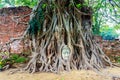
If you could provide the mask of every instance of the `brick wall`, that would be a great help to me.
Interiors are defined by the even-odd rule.
[[[0,9],[0,45],[3,45],[11,39],[9,38],[15,38],[21,36],[27,27],[26,22],[27,24],[29,20],[29,16],[25,16],[25,15],[30,14],[31,10],[30,8],[21,6],[22,7],[13,7]],[[21,44],[22,44],[22,42],[16,41],[11,44],[11,48],[10,48],[12,53],[20,53],[22,51],[23,47]]]
[[[0,9],[0,45],[3,45],[11,39],[9,38],[15,38],[21,36],[27,27],[27,25],[23,23],[27,23],[29,20],[29,16],[24,17],[24,15],[30,14],[31,10],[30,8],[26,7],[18,7],[16,8],[8,8]],[[107,41],[103,41],[101,37],[97,36],[95,37],[96,41],[100,44],[100,46],[103,50],[108,56],[112,55],[117,56],[115,55],[120,56],[120,41],[111,42]],[[19,41],[15,41],[11,44],[9,45],[11,46],[10,49],[11,53],[19,53],[23,52],[25,48],[29,49],[23,45],[26,45],[23,42]],[[6,46],[3,46],[3,51],[5,51],[7,49]],[[20,16],[20,18],[17,17]],[[21,23],[16,23],[19,22]]]
[[[109,41],[107,40],[101,40],[103,39],[99,36],[95,36],[95,39],[100,46],[104,52],[112,61],[116,61],[117,57],[119,57],[120,55],[120,41],[118,40]]]

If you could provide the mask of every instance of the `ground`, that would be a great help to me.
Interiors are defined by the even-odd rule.
[[[109,77],[108,77],[105,75],[104,76],[96,73],[96,72],[89,70],[85,71],[87,70],[74,71],[76,70],[69,72],[62,72],[61,74],[47,73],[36,73],[32,74],[27,72],[17,72],[13,74],[10,74],[11,70],[12,71],[14,70],[12,69],[2,72],[0,72],[0,80],[120,80],[120,79],[112,79]],[[105,74],[110,74],[120,75],[120,68],[106,68],[108,69],[104,69],[101,71]]]

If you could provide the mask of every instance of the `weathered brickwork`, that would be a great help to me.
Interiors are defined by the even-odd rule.
[[[0,44],[2,45],[9,41],[11,37],[12,38],[15,38],[21,36],[26,29],[27,27],[26,22],[27,24],[29,20],[29,16],[24,16],[31,13],[31,9],[27,7],[18,7],[16,8],[8,8],[0,9]],[[95,40],[99,43],[100,46],[103,50],[109,57],[112,56],[120,56],[120,41],[103,41],[101,37],[97,36],[96,38],[95,36]],[[14,41],[14,42],[9,45],[11,45],[10,49],[11,53],[20,53],[24,51],[24,49],[29,49],[28,48],[28,46],[25,48],[25,45],[27,45],[22,42],[18,41]],[[6,46],[2,48],[5,50],[6,48]]]
[[[15,7],[17,8],[12,7],[10,8],[6,8],[0,9],[0,45],[3,45],[7,42],[9,42],[10,38],[16,38],[22,35],[25,30],[26,30],[27,26],[26,22],[27,24],[29,20],[29,15],[26,15],[31,13],[31,9],[27,7]],[[12,53],[20,53],[23,49],[22,43],[18,41],[13,42],[11,45],[10,43],[11,47],[11,49],[10,47]]]

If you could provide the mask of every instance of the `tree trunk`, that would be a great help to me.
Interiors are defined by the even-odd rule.
[[[58,73],[56,72],[65,71],[69,71],[73,69],[79,70],[82,69],[87,69],[100,70],[100,69],[105,67],[108,65],[112,65],[109,59],[103,52],[100,48],[99,46],[94,39],[94,38],[91,32],[92,20],[92,10],[90,7],[84,6],[84,1],[82,0],[39,0],[39,2],[37,6],[32,10],[33,14],[31,15],[29,27],[28,31],[29,35],[28,35],[31,40],[31,42],[32,50],[31,48],[32,57],[27,66],[24,70],[28,70],[33,73],[34,72],[38,71],[53,72]]]

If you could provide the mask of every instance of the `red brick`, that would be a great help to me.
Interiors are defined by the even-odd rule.
[[[13,21],[13,19],[12,18],[16,16],[23,16],[29,14],[30,14],[31,10],[30,8],[26,7],[21,6],[23,7],[11,8],[6,8],[0,9],[0,43],[4,44],[10,40],[10,38],[15,38],[21,36],[27,27],[28,26],[24,24],[20,24],[16,25],[18,24],[15,22],[16,21],[18,20],[19,22],[23,22],[27,23],[29,20],[29,16],[23,18],[19,18],[15,19],[15,21]],[[14,53],[21,53],[23,50],[23,46],[25,45],[21,44],[23,42],[18,42],[16,41],[12,43],[11,46],[11,52]],[[17,47],[16,48],[16,49],[13,48]]]

